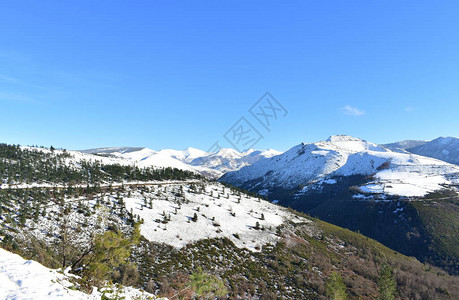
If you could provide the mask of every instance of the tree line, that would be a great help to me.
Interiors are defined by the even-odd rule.
[[[74,184],[89,183],[93,184],[103,182],[130,181],[171,180],[182,180],[196,178],[200,178],[201,176],[192,172],[171,168],[157,168],[151,167],[141,168],[132,165],[110,164],[103,164],[99,161],[85,160],[76,161],[71,159],[72,155],[65,150],[59,151],[55,151],[53,147],[48,151],[21,148],[19,145],[0,144],[0,173],[1,183],[13,184],[39,182]]]

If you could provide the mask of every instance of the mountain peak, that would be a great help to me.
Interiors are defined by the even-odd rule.
[[[324,142],[319,142],[314,144],[320,147],[320,148],[324,148],[349,152],[358,152],[367,150],[378,151],[388,151],[380,146],[376,144],[368,142],[362,139],[354,137],[347,135],[332,135]]]
[[[241,153],[234,149],[230,148],[221,148],[215,155],[219,156],[230,157],[238,157],[242,156]]]
[[[325,141],[334,143],[339,142],[351,142],[355,141],[360,142],[366,142],[363,140],[362,139],[347,135],[332,135]]]

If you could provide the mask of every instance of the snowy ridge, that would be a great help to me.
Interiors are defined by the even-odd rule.
[[[421,145],[407,149],[409,151],[416,154],[430,157],[438,159],[454,164],[459,165],[459,138],[455,137],[440,137],[436,139],[422,145]]]
[[[108,147],[80,151],[85,155],[92,155],[92,159],[98,159],[94,156],[107,158],[120,159],[127,163],[135,164],[142,167],[147,167],[151,166],[158,167],[170,167],[199,173],[205,176],[213,178],[220,178],[225,172],[237,170],[265,158],[268,158],[280,154],[280,152],[271,149],[267,150],[257,150],[251,149],[241,153],[233,149],[227,148],[223,148],[215,153],[210,153],[190,147],[183,151],[170,149],[165,149],[157,151],[147,148],[123,147]]]
[[[415,140],[404,140],[402,141],[397,142],[393,143],[385,144],[381,145],[391,150],[396,151],[405,150],[416,147],[421,146],[431,141]]]
[[[280,155],[260,161],[236,171],[225,174],[220,180],[253,190],[269,190],[278,187],[293,189],[301,185],[320,183],[334,176],[373,175],[376,180],[369,185],[363,188],[362,192],[382,193],[405,196],[423,196],[429,192],[441,189],[443,185],[458,185],[459,167],[438,160],[409,153],[394,152],[382,146],[353,137],[340,135],[331,137],[325,141],[315,143],[298,145]]]
[[[191,165],[196,166],[201,166],[207,168],[213,169],[217,171],[222,175],[227,172],[237,170],[243,167],[254,163],[265,158],[269,158],[282,153],[272,149],[266,150],[258,150],[250,149],[246,151],[241,153],[233,149],[229,149],[223,148],[217,152],[209,155],[196,158],[190,162]]]

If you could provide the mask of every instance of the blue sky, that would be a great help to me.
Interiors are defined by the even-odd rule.
[[[222,136],[240,117],[245,117],[264,137],[255,147],[285,150],[298,143],[322,140],[333,134],[348,134],[379,143],[408,139],[432,139],[439,136],[459,136],[459,1],[267,1],[195,1],[186,3],[159,1],[1,1],[0,6],[0,141],[8,143],[53,146],[75,149],[108,146],[145,146],[156,149],[169,148],[183,149],[190,146],[206,150],[218,139],[222,146],[230,146]],[[248,110],[268,90],[289,113],[272,121],[269,132],[255,120]]]

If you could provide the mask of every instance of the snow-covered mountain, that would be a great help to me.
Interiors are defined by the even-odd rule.
[[[111,147],[107,148],[99,148],[80,151],[83,153],[120,159],[134,163],[138,163],[142,166],[169,167],[190,171],[200,171],[190,166],[186,162],[188,158],[192,159],[196,156],[205,155],[205,152],[197,149],[190,148],[184,151],[170,150],[169,149],[157,151],[148,148],[130,147]]]
[[[362,193],[370,193],[405,196],[422,196],[430,192],[441,189],[446,185],[450,186],[459,185],[459,167],[442,161],[409,153],[396,152],[379,145],[375,144],[351,136],[339,135],[320,142],[298,145],[280,155],[256,162],[237,171],[227,173],[219,180],[267,195],[274,190],[280,188],[302,192],[319,187],[324,184],[336,184],[335,178],[356,175],[373,176],[371,181],[360,187]]]
[[[431,141],[407,140],[388,144],[384,144],[383,146],[397,152],[407,152],[429,157],[435,158],[453,164],[459,165],[459,138],[455,137],[440,137]]]
[[[112,147],[110,148],[100,148],[85,150],[81,151],[84,153],[124,159],[133,162],[137,162],[144,166],[167,167],[171,167],[189,171],[194,171],[209,177],[218,178],[228,171],[234,171],[263,159],[277,155],[281,153],[275,150],[257,150],[251,149],[241,153],[233,149],[227,148],[223,148],[215,153],[210,153],[197,149],[191,147],[183,151],[170,149],[166,149],[158,151],[147,148],[125,147]]]
[[[216,153],[210,154],[193,159],[190,163],[191,165],[204,167],[220,171],[222,174],[231,171],[237,170],[243,167],[254,163],[262,159],[272,157],[281,153],[277,151],[272,149],[266,150],[257,150],[251,149],[241,153],[233,149],[226,148],[222,148]]]
[[[381,145],[384,146],[384,147],[394,151],[401,150],[408,150],[408,149],[416,147],[421,146],[429,142],[430,141],[416,140],[404,140],[402,141],[391,143]]]
[[[408,148],[407,151],[417,154],[442,160],[449,163],[459,165],[459,138],[455,137],[440,137],[429,142],[413,147]]]

